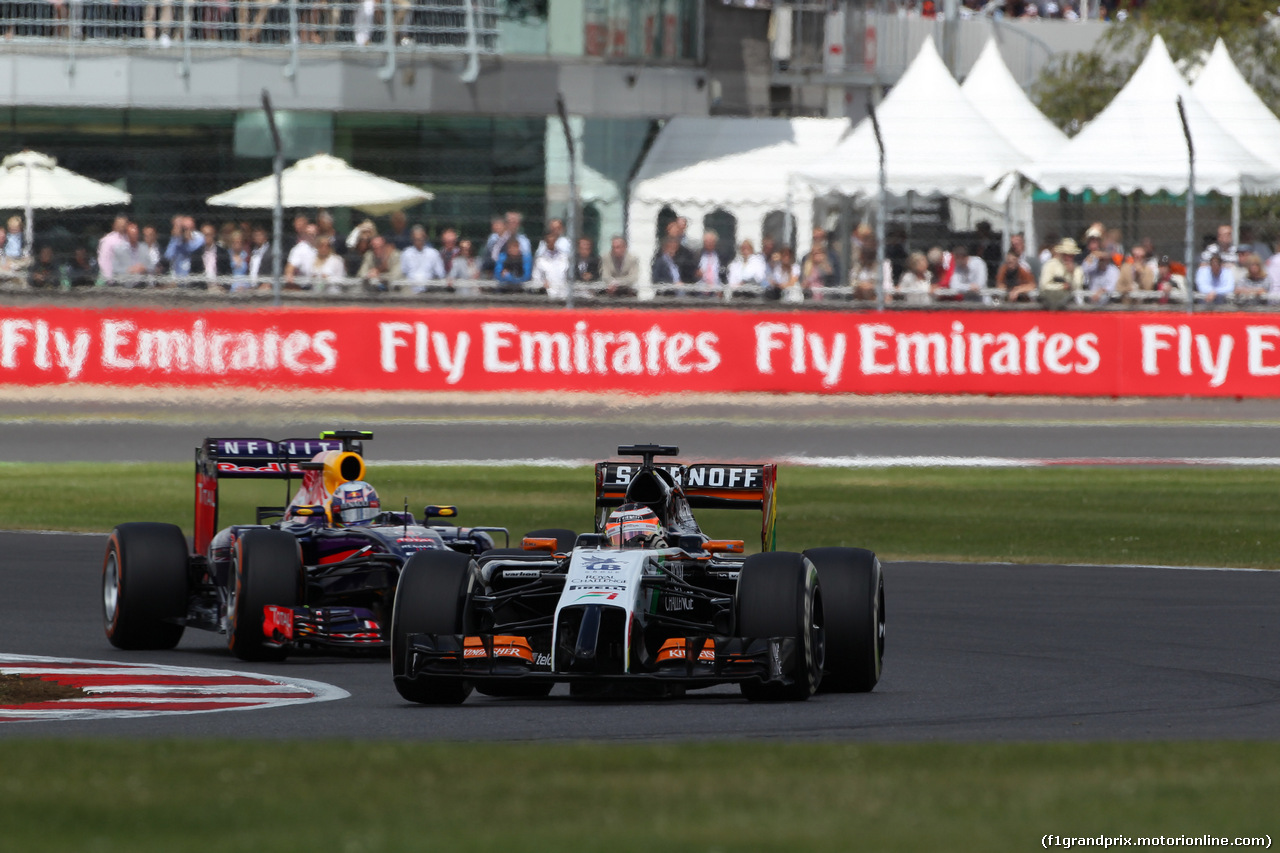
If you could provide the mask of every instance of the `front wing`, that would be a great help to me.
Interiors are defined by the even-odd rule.
[[[460,676],[465,678],[627,682],[636,681],[697,682],[702,684],[756,680],[766,683],[789,684],[793,681],[783,673],[793,671],[795,656],[801,653],[797,637],[754,638],[697,637],[668,641],[652,669],[648,671],[616,674],[552,671],[549,654],[533,652],[524,638],[500,635],[412,634],[407,637],[404,673],[396,673],[412,679],[421,676]]]
[[[320,647],[373,649],[384,648],[389,644],[385,631],[373,612],[365,608],[343,607],[299,607],[265,606],[263,631],[267,646],[279,647],[307,645]]]

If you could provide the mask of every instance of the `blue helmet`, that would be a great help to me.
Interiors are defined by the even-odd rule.
[[[369,483],[362,481],[352,481],[341,484],[336,490],[330,500],[330,520],[336,526],[366,525],[373,521],[381,512],[379,498],[376,491]]]

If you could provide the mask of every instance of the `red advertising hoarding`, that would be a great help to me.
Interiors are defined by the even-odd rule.
[[[1280,397],[1280,314],[1245,313],[895,312],[672,310],[596,310],[445,308],[287,308],[271,310],[171,310],[25,307],[0,309],[0,386],[231,386],[290,389],[548,391],[889,393]]]

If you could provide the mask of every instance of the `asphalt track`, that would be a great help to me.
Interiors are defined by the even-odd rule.
[[[619,443],[648,442],[675,444],[690,458],[744,460],[791,458],[946,457],[957,458],[1166,460],[1230,456],[1250,461],[1280,458],[1280,401],[963,398],[858,398],[842,397],[666,398],[441,396],[393,400],[344,396],[256,397],[229,401],[207,394],[200,398],[133,403],[96,400],[55,402],[0,398],[0,461],[186,461],[201,438],[209,435],[272,438],[315,436],[321,428],[372,428],[376,437],[365,450],[370,461],[547,459],[584,461],[609,457]]]
[[[349,699],[290,708],[94,722],[0,723],[0,736],[339,738],[533,741],[576,740],[630,741],[731,738],[771,740],[962,741],[1253,738],[1280,738],[1280,573],[1084,567],[897,563],[886,566],[888,630],[884,677],[874,693],[861,695],[822,695],[802,704],[748,705],[731,687],[697,692],[677,701],[573,702],[560,689],[546,700],[504,700],[475,696],[459,708],[429,708],[404,703],[393,690],[387,660],[304,655],[279,664],[247,665],[230,659],[217,635],[190,630],[173,652],[121,652],[110,647],[101,630],[99,585],[103,537],[0,532],[0,650],[13,653],[246,670],[318,680],[349,690]]]

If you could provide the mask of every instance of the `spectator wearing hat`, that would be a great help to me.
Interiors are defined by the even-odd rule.
[[[1196,292],[1206,304],[1220,304],[1231,301],[1235,291],[1236,283],[1234,273],[1226,267],[1224,260],[1217,244],[1213,244],[1206,251],[1208,262],[1196,271],[1195,280]]]
[[[1046,308],[1057,309],[1064,308],[1075,293],[1083,289],[1084,280],[1083,273],[1075,261],[1081,250],[1073,239],[1066,238],[1053,248],[1053,257],[1043,264],[1038,288],[1040,301]]]

